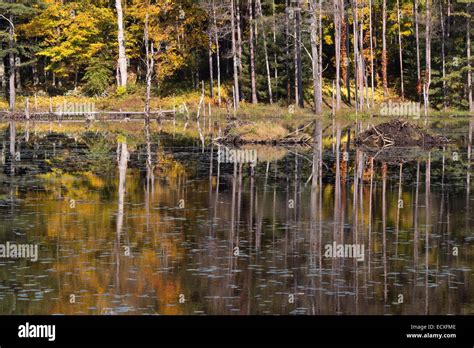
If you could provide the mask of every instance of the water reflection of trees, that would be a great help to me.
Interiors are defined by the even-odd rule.
[[[16,303],[15,311],[25,313],[101,313],[101,309],[114,308],[116,312],[176,314],[184,313],[237,314],[269,313],[344,314],[373,314],[394,313],[405,314],[472,313],[473,292],[470,288],[473,253],[468,241],[471,226],[469,200],[473,121],[466,137],[467,170],[463,172],[463,186],[454,193],[448,156],[435,150],[413,162],[401,164],[384,163],[348,145],[349,134],[364,127],[348,128],[335,121],[329,143],[323,133],[323,123],[316,122],[315,141],[309,154],[303,150],[292,150],[282,160],[261,162],[255,168],[247,164],[223,164],[218,161],[216,149],[209,149],[200,159],[207,162],[209,176],[189,176],[189,165],[175,160],[172,155],[148,144],[131,148],[124,142],[119,144],[118,175],[104,178],[90,173],[49,173],[41,177],[42,190],[17,193],[20,183],[11,182],[10,195],[21,195],[24,200],[16,213],[33,227],[26,231],[31,238],[39,236],[45,248],[45,256],[55,262],[31,265],[18,279],[33,274],[49,274],[39,284],[54,291],[44,295],[49,301]],[[334,242],[366,245],[364,262],[339,258],[328,259],[323,256],[324,245]],[[145,165],[139,168],[129,162],[128,151],[136,163],[139,157]],[[67,301],[71,293],[79,296],[74,306]],[[184,294],[187,300],[183,305],[178,303],[179,294]],[[70,198],[77,199],[76,208],[70,209]],[[452,247],[459,247],[459,256],[453,256]],[[130,247],[131,257],[125,255],[123,247]],[[177,209],[181,199],[185,202],[185,209]],[[289,303],[289,295],[295,295],[295,303]],[[136,152],[143,150],[146,156],[137,156]],[[403,304],[398,303],[399,295],[403,295]]]

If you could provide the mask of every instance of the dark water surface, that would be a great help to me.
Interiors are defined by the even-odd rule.
[[[315,146],[293,148],[250,146],[242,148],[258,156],[257,166],[219,162],[217,145],[202,148],[199,140],[164,134],[152,136],[148,145],[138,136],[129,136],[125,124],[119,135],[104,134],[113,144],[102,141],[101,132],[84,133],[83,126],[67,125],[49,130],[47,125],[0,124],[0,242],[31,243],[39,246],[38,260],[0,258],[0,314],[474,314],[474,198],[472,194],[471,165],[473,120],[430,121],[430,128],[454,140],[442,149],[404,149],[396,154],[406,162],[401,165],[388,154],[364,153],[346,142],[368,124],[322,122]],[[361,260],[348,257],[326,257],[326,247],[333,244],[364,246]],[[153,163],[154,169],[147,169],[147,160]]]

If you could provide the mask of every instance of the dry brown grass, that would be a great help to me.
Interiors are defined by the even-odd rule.
[[[270,122],[259,122],[245,125],[236,130],[244,142],[263,141],[270,141],[280,139],[285,137],[290,132],[281,125]]]

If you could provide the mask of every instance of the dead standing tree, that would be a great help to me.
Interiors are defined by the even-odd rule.
[[[9,55],[9,108],[10,112],[13,112],[15,107],[16,93],[15,85],[16,63],[14,50],[15,40],[15,27],[13,21],[13,16],[10,15],[8,19],[6,16],[0,14],[0,18],[1,18],[7,21],[9,25],[9,30],[8,34],[9,40],[8,39],[9,45],[8,43]]]
[[[146,92],[145,115],[145,132],[147,147],[147,167],[152,168],[151,148],[150,139],[150,118],[151,96],[151,87],[152,81],[155,62],[154,57],[155,51],[153,42],[150,42],[149,35],[149,29],[148,20],[149,16],[146,12],[144,35],[145,48],[146,58],[146,66],[147,70],[146,75]]]
[[[431,81],[431,39],[432,35],[431,20],[431,0],[426,0],[426,16],[425,21],[426,19],[425,42],[425,78],[423,88],[424,104],[425,122],[428,120],[426,119],[429,107],[429,93]]]
[[[117,63],[117,82],[120,87],[126,87],[128,78],[127,73],[127,60],[125,48],[125,43],[123,23],[123,19],[122,0],[116,0],[115,3],[117,14],[117,24],[118,28],[117,37],[119,49],[119,55]]]

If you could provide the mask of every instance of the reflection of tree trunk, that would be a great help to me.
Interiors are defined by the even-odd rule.
[[[255,178],[253,174],[253,166],[249,169],[251,170],[250,181],[250,199],[249,220],[248,224],[249,228],[249,230],[250,236],[249,234],[249,239],[250,247],[252,244],[252,237],[254,217],[254,212],[255,192],[255,183],[254,185]]]
[[[414,298],[416,298],[416,293],[418,278],[418,214],[419,194],[420,172],[420,162],[418,159],[417,164],[416,184],[415,197],[415,208],[413,222],[414,227],[413,248],[414,256],[413,254],[414,262],[414,277],[413,281],[414,287]]]
[[[374,159],[372,156],[370,159],[370,181],[369,200],[369,204],[368,225],[368,244],[369,248],[368,253],[368,271],[370,277],[371,267],[372,244],[372,238],[371,240],[372,234],[372,205],[373,187],[374,165]]]
[[[214,147],[211,143],[211,150],[209,164],[209,207],[213,206],[212,205],[213,183],[213,171],[214,151]],[[211,215],[212,209],[209,209],[209,221],[212,221],[209,225],[209,237],[212,238],[213,234],[213,230],[214,226]],[[215,209],[215,205],[213,208]]]
[[[242,169],[243,165],[241,162],[238,169],[237,195],[237,208],[236,206],[237,211],[237,215],[236,226],[237,226],[236,233],[236,242],[238,246],[239,244],[239,236],[240,228],[241,214],[242,208],[241,210],[242,194]]]
[[[126,142],[122,142],[121,145],[119,167],[119,176],[118,199],[118,203],[117,226],[117,233],[118,235],[122,232],[124,213],[124,203],[126,187],[125,188],[126,180],[126,173],[128,165],[129,154],[127,144]]]
[[[353,244],[358,245],[358,227],[359,223],[358,218],[358,208],[359,186],[359,176],[358,174],[361,168],[361,164],[362,152],[356,149],[356,159],[354,162],[355,164],[353,182],[353,194],[352,215],[353,237]],[[358,260],[354,258],[355,287],[355,315],[359,314],[358,311]]]
[[[118,166],[119,170],[118,198],[118,208],[117,212],[116,233],[116,284],[119,285],[120,254],[120,246],[121,236],[123,228],[124,213],[124,209],[126,186],[126,174],[128,163],[129,158],[129,154],[126,141],[125,141],[120,144],[120,158]]]
[[[10,174],[13,176],[15,173],[16,150],[15,146],[16,144],[16,123],[12,120],[9,124],[10,128],[9,133],[9,138],[10,142],[9,146],[10,156]]]
[[[321,119],[317,118],[315,121],[314,139],[313,150],[312,178],[312,188],[315,189],[318,187],[318,183],[320,179],[321,168],[321,164],[322,158],[321,159],[322,149],[322,132]]]
[[[468,145],[467,154],[468,158],[467,165],[468,166],[467,171],[466,179],[467,191],[467,204],[469,204],[470,184],[471,180],[470,179],[471,170],[472,150],[473,135],[474,125],[474,120],[471,118],[469,122],[469,126]],[[469,214],[465,215],[469,217]]]
[[[425,218],[425,311],[424,315],[428,315],[429,294],[428,293],[429,268],[429,226],[431,213],[430,208],[430,186],[431,164],[431,152],[428,153],[428,159],[426,164],[425,185],[425,205],[426,209]]]
[[[220,176],[220,166],[221,164],[220,159],[220,155],[221,151],[220,146],[218,146],[217,165],[217,170],[216,187],[214,203],[214,210],[213,225],[217,220],[217,215],[218,201],[219,196]]]
[[[383,243],[382,241],[383,247],[383,261],[384,283],[384,302],[386,302],[388,293],[387,284],[387,263],[386,228],[386,194],[387,172],[387,164],[383,162],[382,167],[382,221]]]
[[[232,270],[234,267],[234,259],[236,259],[234,252],[234,248],[239,246],[234,245],[235,227],[235,221],[236,202],[237,168],[237,161],[234,164],[234,169],[232,179],[232,190],[231,209],[230,234],[229,238],[230,246],[229,270]]]
[[[257,219],[258,219],[256,229],[256,250],[260,250],[261,242],[263,219],[264,208],[266,207],[267,185],[268,181],[268,175],[270,162],[267,161],[266,172],[264,184],[264,188],[263,197],[262,203],[260,207],[259,212]]]
[[[343,225],[342,218],[343,214],[342,209],[341,177],[340,162],[341,138],[341,127],[338,121],[337,123],[336,128],[336,169],[334,197],[334,215],[335,219],[333,233],[333,241],[339,241],[339,232],[343,230]],[[331,274],[333,275],[336,273],[335,269],[337,266],[339,261],[333,257],[331,266],[332,270]],[[331,288],[334,288],[334,276],[331,276]],[[336,307],[336,312],[340,311],[339,310],[339,302],[338,300]],[[336,284],[337,290],[339,292],[339,283]],[[342,239],[342,232],[341,237]]]
[[[401,210],[400,203],[404,204],[403,203],[402,198],[402,189],[403,169],[403,164],[399,164],[399,175],[398,194],[397,207],[396,228],[395,227],[396,235],[396,251],[395,255],[398,255],[398,243],[399,235],[400,215],[400,208]]]

